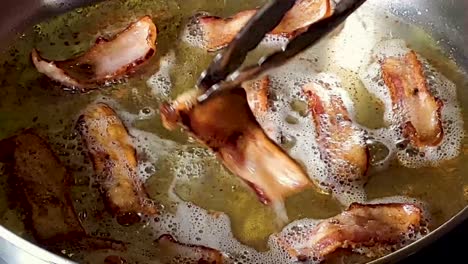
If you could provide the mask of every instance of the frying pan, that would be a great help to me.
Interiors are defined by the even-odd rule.
[[[468,72],[468,49],[464,48],[468,40],[468,20],[465,15],[468,7],[468,2],[463,0],[448,0],[444,1],[436,0],[369,0],[371,4],[390,12],[408,22],[422,28],[434,38],[440,40],[441,48],[454,59],[463,71]],[[2,7],[0,11],[0,45],[5,46],[12,40],[14,35],[30,25],[48,17],[69,11],[74,8],[98,2],[95,0],[2,0]],[[71,262],[38,247],[26,241],[0,226],[0,264],[7,263],[71,263]],[[418,251],[438,239],[458,225],[468,219],[468,206],[456,215],[424,238],[402,249],[373,262],[376,263],[394,263]]]

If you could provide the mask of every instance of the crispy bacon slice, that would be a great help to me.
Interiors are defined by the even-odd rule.
[[[137,172],[137,161],[136,152],[126,128],[112,108],[103,103],[98,103],[88,106],[78,120],[78,128],[92,160],[96,174],[96,179],[100,184],[109,208],[113,214],[119,217],[119,219],[133,219],[138,222],[139,218],[135,215],[140,214],[155,215],[157,212],[155,205],[150,201],[142,183],[138,177]]]
[[[28,209],[31,213],[30,223],[36,239],[40,241],[47,241],[58,237],[79,234],[81,235],[84,231],[79,220],[74,211],[72,203],[66,186],[70,176],[66,169],[51,150],[49,145],[41,138],[30,131],[28,131],[15,137],[13,141],[15,145],[14,154],[14,172],[20,186],[24,191],[24,197],[29,207]]]
[[[330,0],[298,0],[294,7],[287,13],[281,22],[270,34],[284,36],[289,38],[293,37],[312,24],[331,15],[333,11]],[[206,48],[210,51],[214,51],[222,48],[229,44],[234,38],[237,33],[243,28],[252,16],[254,16],[257,10],[245,10],[229,18],[223,18],[212,16],[205,16],[199,17],[199,23],[201,27]]]
[[[242,86],[245,90],[247,94],[247,100],[250,107],[255,117],[261,124],[261,128],[265,131],[266,135],[273,139],[278,138],[279,134],[278,125],[266,116],[272,105],[270,95],[271,97],[270,82],[270,77],[267,75],[260,79],[243,83]]]
[[[269,88],[270,84],[270,80],[268,76],[261,78],[261,79],[245,83],[242,85],[245,90],[247,94],[247,100],[250,107],[253,113],[256,117],[263,116],[268,110],[270,106],[269,97],[270,92]]]
[[[60,252],[65,244],[70,246],[93,250],[98,249],[112,249],[121,250],[125,249],[125,245],[121,242],[109,239],[95,238],[87,235],[74,209],[69,190],[70,175],[68,171],[61,163],[46,141],[29,129],[18,135],[1,141],[0,143],[3,152],[2,161],[12,165],[13,182],[17,185],[15,189],[19,192],[19,200],[23,202],[23,206],[26,212],[26,226],[31,229],[34,237],[39,243],[56,252]]]
[[[303,90],[308,99],[308,104],[311,111],[316,130],[316,136],[322,158],[327,161],[336,171],[332,172],[338,177],[341,177],[343,181],[347,182],[352,181],[364,181],[369,164],[369,152],[364,139],[364,131],[356,126],[352,120],[343,100],[337,92],[340,87],[332,87],[328,84],[314,82],[304,86]]]
[[[299,164],[288,156],[283,150],[267,137],[257,122],[249,107],[244,89],[238,88],[211,98],[201,104],[197,104],[198,90],[193,90],[180,96],[174,103],[162,105],[160,110],[165,127],[169,129],[175,129],[178,123],[192,135],[215,152],[229,170],[240,177],[252,188],[256,191],[260,200],[265,204],[282,201],[286,197],[312,185],[306,174]]]
[[[352,204],[349,209],[343,212],[339,215],[323,221],[315,227],[300,234],[300,238],[290,237],[286,238],[280,237],[278,239],[279,243],[293,256],[297,257],[302,260],[313,258],[323,261],[340,250],[354,251],[356,253],[364,252],[369,257],[379,257],[416,239],[416,234],[421,231],[425,223],[423,219],[422,211],[418,206],[411,204],[394,203],[394,204],[372,204],[367,205],[357,204]]]
[[[172,264],[170,263],[200,264],[220,264],[224,263],[223,258],[223,254],[215,249],[203,246],[189,245],[180,243],[174,239],[171,235],[162,235],[157,241],[159,248],[164,255],[163,260],[162,258],[163,263]]]
[[[404,136],[408,137],[414,147],[437,146],[442,140],[444,135],[441,118],[441,110],[443,106],[443,102],[433,96],[428,88],[426,79],[423,72],[423,67],[414,51],[410,51],[405,56],[399,57],[388,57],[381,62],[383,80],[389,89],[393,107],[402,115],[404,124],[402,126]]]
[[[88,50],[87,52],[80,56],[63,61],[50,61],[40,56],[37,50],[34,48],[31,54],[32,60],[37,70],[47,76],[51,79],[69,88],[78,89],[84,92],[106,83],[120,78],[135,71],[140,66],[154,55],[156,51],[156,47],[155,43],[157,35],[157,30],[155,25],[149,16],[146,16],[131,24],[124,30],[119,33],[111,40],[107,40],[101,37],[97,39],[95,45]]]

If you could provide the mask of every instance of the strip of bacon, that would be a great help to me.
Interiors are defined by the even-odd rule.
[[[381,62],[382,74],[385,83],[389,89],[393,106],[398,113],[402,115],[404,124],[402,126],[404,136],[408,138],[414,147],[437,146],[442,140],[444,135],[441,118],[442,101],[434,97],[428,88],[422,65],[414,51],[410,51],[405,56],[399,57],[388,57]]]
[[[215,152],[229,170],[240,177],[252,188],[256,191],[260,200],[265,204],[282,201],[288,196],[311,186],[310,182],[306,174],[299,164],[288,156],[283,150],[267,137],[257,122],[249,107],[244,89],[239,88],[221,94],[199,104],[197,102],[197,97],[201,91],[194,90],[182,95],[171,104],[163,104],[160,110],[164,126],[169,129],[175,129],[178,124],[183,127],[192,135]]]
[[[97,103],[88,106],[78,120],[78,128],[81,135],[93,162],[97,180],[100,184],[109,208],[113,214],[124,221],[133,219],[135,222],[139,220],[138,214],[142,214],[153,215],[157,213],[155,205],[150,201],[142,183],[138,177],[137,172],[137,163],[136,150],[132,144],[132,140],[126,128],[113,109],[104,103]]]
[[[308,102],[316,129],[316,136],[322,158],[330,164],[335,171],[336,177],[341,177],[341,180],[345,182],[365,180],[366,173],[368,168],[369,154],[364,138],[364,131],[356,126],[353,122],[346,107],[340,95],[335,92],[341,87],[332,87],[328,84],[314,82],[304,86],[303,90],[308,98]]]
[[[13,181],[17,185],[14,189],[19,192],[19,198],[26,212],[26,226],[31,229],[34,237],[40,244],[55,252],[60,252],[65,244],[75,248],[79,247],[92,250],[99,249],[112,249],[121,250],[125,249],[125,245],[121,242],[109,239],[95,238],[87,235],[74,209],[70,194],[69,185],[71,176],[68,171],[61,163],[46,141],[29,129],[18,135],[1,141],[0,145],[3,153],[1,161],[11,165]]]
[[[50,78],[66,87],[73,89],[78,89],[84,92],[123,77],[137,70],[141,65],[152,57],[156,52],[156,47],[155,43],[157,35],[157,30],[155,25],[149,16],[146,16],[129,25],[126,29],[115,35],[113,39],[107,40],[101,37],[97,39],[95,45],[88,50],[87,52],[80,56],[63,61],[50,61],[40,56],[37,50],[34,48],[31,54],[32,60],[37,70]]]
[[[349,209],[337,216],[323,221],[315,227],[309,230],[301,230],[305,232],[297,235],[301,238],[289,237],[287,238],[279,237],[278,241],[291,255],[301,260],[314,259],[323,261],[331,257],[340,250],[354,251],[356,253],[365,252],[365,256],[373,258],[382,256],[416,239],[416,234],[422,230],[424,223],[422,211],[418,206],[411,204],[396,204],[378,204],[372,205],[352,204]]]
[[[290,38],[295,36],[310,25],[322,19],[329,17],[333,11],[331,5],[330,0],[298,0],[294,7],[288,12],[280,23],[270,34],[275,35],[279,35]],[[222,48],[228,45],[234,38],[237,34],[255,14],[258,10],[245,10],[229,18],[223,18],[212,16],[203,16],[198,19],[203,33],[203,37],[206,47],[210,51],[214,51]]]
[[[270,90],[269,92],[270,81],[269,77],[265,76],[259,80],[251,81],[243,84],[242,86],[245,90],[247,94],[247,100],[250,107],[253,113],[256,117],[260,117],[264,115],[268,110],[270,106],[269,98]]]
[[[207,247],[203,246],[189,245],[180,243],[174,239],[171,235],[162,235],[157,241],[159,248],[164,256],[161,260],[165,263],[169,264],[173,263],[198,264],[220,264],[224,263],[223,258],[223,254],[217,250]]]
[[[261,128],[265,131],[266,135],[273,139],[277,138],[280,133],[279,133],[277,124],[270,119],[267,118],[266,115],[270,109],[271,105],[270,90],[270,76],[265,76],[260,79],[243,83],[242,86],[245,90],[247,94],[247,100],[251,110],[256,118],[261,124]]]

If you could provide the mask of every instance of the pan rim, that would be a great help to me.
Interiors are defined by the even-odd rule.
[[[69,264],[74,264],[75,262],[66,259],[34,244],[23,238],[15,234],[0,224],[0,254],[0,263],[2,263],[2,259],[6,263],[33,263],[28,261],[28,260],[38,264],[46,263]]]

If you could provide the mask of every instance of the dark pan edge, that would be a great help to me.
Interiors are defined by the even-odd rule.
[[[464,209],[454,216],[449,220],[423,238],[405,247],[386,256],[376,260],[368,263],[370,264],[387,264],[396,263],[414,254],[430,245],[448,233],[468,219],[468,207],[465,207]]]

